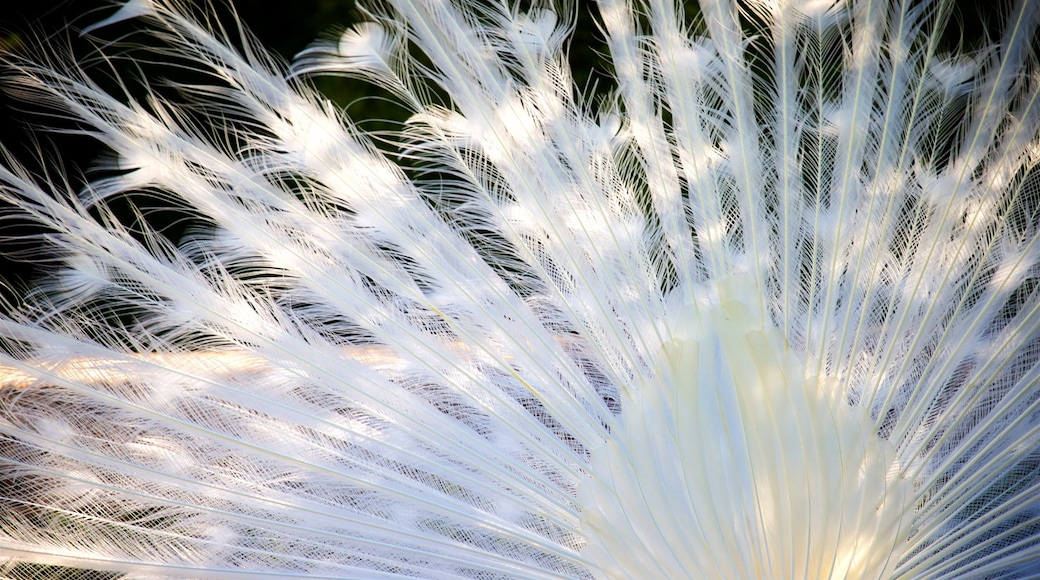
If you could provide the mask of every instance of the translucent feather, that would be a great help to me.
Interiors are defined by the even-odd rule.
[[[1040,8],[1024,0],[1008,11],[1004,33],[977,53],[951,52],[942,39],[955,9],[947,2],[704,0],[692,20],[674,2],[602,0],[595,6],[615,87],[580,97],[567,62],[567,37],[575,25],[572,5],[390,0],[368,6],[370,21],[306,49],[288,71],[247,38],[240,47],[171,0],[133,1],[86,32],[137,21],[172,69],[186,63],[207,81],[134,97],[106,93],[83,67],[49,56],[7,59],[9,91],[69,117],[111,151],[81,190],[26,170],[9,157],[0,169],[0,196],[9,215],[41,225],[39,257],[56,265],[0,322],[0,568],[13,578],[46,564],[118,572],[126,577],[719,578],[1040,578],[1040,69],[1035,47]],[[367,134],[302,79],[319,74],[345,75],[384,87],[411,117],[391,136]],[[183,239],[170,239],[139,210],[129,218],[115,208],[143,193],[193,218]]]

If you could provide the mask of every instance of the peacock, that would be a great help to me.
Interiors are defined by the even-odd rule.
[[[957,41],[961,11],[949,0],[701,0],[697,6],[666,0],[370,0],[362,23],[315,42],[285,66],[243,31],[182,0],[129,0],[81,33],[99,46],[89,63],[73,61],[57,47],[5,58],[4,89],[106,148],[82,185],[60,163],[33,170],[6,154],[0,172],[4,223],[35,223],[30,256],[46,273],[0,317],[0,572],[16,579],[59,565],[129,578],[218,578],[737,579],[1040,578],[1040,4],[1017,0],[978,44]],[[354,119],[314,87],[329,76],[378,87],[403,120]],[[597,82],[579,82],[567,59],[578,31],[603,41]],[[160,210],[184,227],[172,229],[151,218]],[[189,69],[185,82],[163,81]]]

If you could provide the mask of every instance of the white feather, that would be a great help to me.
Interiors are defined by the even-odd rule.
[[[10,160],[0,171],[0,200],[49,229],[41,254],[62,264],[0,322],[0,555],[10,576],[40,563],[121,572],[127,577],[832,578],[1040,577],[1040,177],[1040,65],[1034,48],[1040,9],[1024,0],[1010,10],[1004,36],[974,55],[947,54],[939,39],[954,10],[948,2],[705,0],[691,23],[673,2],[601,0],[597,6],[617,90],[592,103],[577,97],[565,52],[573,11],[539,2],[528,12],[502,2],[392,1],[371,7],[371,21],[305,50],[291,71],[280,71],[259,47],[233,45],[165,0],[133,1],[86,31],[138,18],[167,56],[189,60],[212,84],[125,102],[102,91],[80,67],[9,59],[11,90],[72,117],[113,152],[97,178],[80,191],[29,175]],[[400,154],[392,157],[298,77],[341,74],[383,86],[413,115],[394,138]],[[126,226],[110,205],[141,191],[164,197],[202,222],[176,245],[138,219]]]

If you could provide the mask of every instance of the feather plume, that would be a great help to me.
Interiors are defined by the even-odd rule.
[[[0,168],[0,196],[10,215],[45,227],[38,255],[56,266],[0,323],[0,567],[10,577],[39,564],[119,572],[125,577],[584,578],[1040,578],[1040,63],[1036,50],[1040,7],[1022,0],[1008,10],[1001,36],[975,52],[953,51],[943,39],[956,7],[943,0],[703,0],[692,17],[671,1],[600,0],[595,6],[614,86],[586,97],[577,90],[566,57],[576,11],[567,4],[388,0],[368,5],[369,21],[309,48],[286,70],[245,35],[239,45],[173,0],[133,0],[84,32],[137,23],[173,68],[186,63],[207,81],[129,97],[106,92],[83,67],[51,57],[7,58],[7,89],[67,117],[111,151],[81,189],[22,168],[10,157]],[[306,79],[329,74],[363,80],[386,90],[410,116],[390,136],[369,134],[313,89]],[[129,220],[114,208],[145,194],[194,218],[183,239],[170,239],[140,211]]]

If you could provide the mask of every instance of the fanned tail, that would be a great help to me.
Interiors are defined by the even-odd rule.
[[[308,48],[286,72],[247,38],[239,48],[167,0],[133,0],[86,32],[138,20],[173,62],[188,62],[205,81],[135,99],[109,95],[79,66],[8,59],[10,91],[68,114],[111,151],[82,191],[29,173],[10,159],[0,167],[0,200],[43,227],[40,255],[60,265],[0,321],[0,557],[120,572],[132,577],[405,577],[442,578],[745,577],[1030,577],[1040,539],[1040,288],[1040,70],[1035,46],[1040,9],[1023,0],[1007,13],[1005,33],[986,50],[964,55],[951,51],[942,35],[955,15],[951,2],[704,0],[692,18],[671,1],[600,0],[597,9],[615,85],[593,106],[577,95],[565,53],[574,22],[571,6],[393,0],[371,7],[370,21]],[[410,116],[385,147],[307,85],[307,76],[346,75],[384,88]],[[140,210],[128,218],[114,208],[140,194],[159,199],[194,225],[173,241]]]

